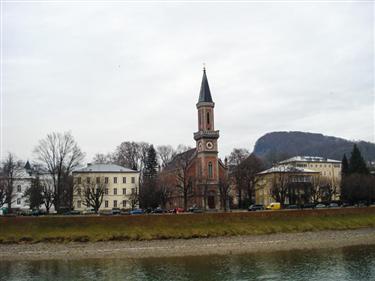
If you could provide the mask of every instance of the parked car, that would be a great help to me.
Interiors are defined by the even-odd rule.
[[[343,203],[342,203],[341,207],[352,207],[353,205],[349,203],[345,202]]]
[[[253,211],[264,210],[264,206],[262,205],[256,204],[252,204],[254,205],[250,205],[248,208],[248,211]]]
[[[188,211],[188,212],[197,213],[202,213],[203,211],[204,210],[196,206],[193,206],[189,208]]]
[[[307,204],[303,204],[302,207],[304,209],[311,209],[315,208],[315,204],[313,203],[305,203]]]
[[[83,211],[82,214],[84,215],[88,215],[95,214],[95,210],[93,209],[87,209]]]
[[[280,210],[281,208],[281,204],[278,202],[272,202],[274,203],[270,203],[266,208],[266,209],[271,210]]]
[[[36,216],[45,215],[46,213],[44,210],[34,209],[31,211],[31,215],[34,216]]]
[[[24,210],[23,210],[18,213],[18,215],[23,216],[31,216],[32,214],[32,210],[28,209]]]
[[[118,208],[112,208],[112,212],[111,210],[112,215],[120,215],[121,214],[121,210]]]
[[[320,203],[316,205],[315,208],[320,209],[327,208],[327,206],[325,204],[321,203]]]
[[[156,208],[151,212],[157,214],[164,213],[167,211],[159,207]]]
[[[184,208],[176,207],[178,208],[173,209],[172,212],[177,214],[180,213],[185,212]]]
[[[123,215],[129,215],[130,214],[130,210],[128,209],[121,209],[120,214]]]
[[[99,212],[100,215],[108,216],[112,215],[112,210],[102,210],[100,211]]]
[[[337,208],[340,206],[336,203],[330,203],[329,206],[329,208]]]
[[[289,205],[285,207],[287,208],[285,209],[298,209],[298,205]]]
[[[144,211],[141,209],[133,209],[135,210],[131,210],[129,213],[129,214],[134,215],[140,214],[144,214]]]

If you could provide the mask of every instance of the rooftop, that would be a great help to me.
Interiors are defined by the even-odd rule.
[[[294,162],[326,162],[337,163],[341,163],[341,161],[330,159],[322,157],[312,156],[297,156],[290,158],[279,162],[279,163],[284,164]]]
[[[134,173],[138,173],[138,171],[127,168],[114,164],[89,164],[91,163],[87,164],[87,167],[81,168],[75,170],[74,173],[91,172],[106,172],[110,173],[117,172]]]
[[[319,173],[319,172],[304,168],[291,166],[292,165],[278,165],[266,170],[259,173],[258,174],[280,173]]]

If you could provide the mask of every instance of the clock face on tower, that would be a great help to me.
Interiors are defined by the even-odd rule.
[[[210,149],[210,151],[213,147],[213,143],[209,141],[206,143],[207,150],[208,149]]]

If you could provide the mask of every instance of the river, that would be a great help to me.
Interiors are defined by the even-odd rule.
[[[338,280],[342,281],[375,280],[375,245],[373,246],[363,246],[349,247],[337,249],[305,250],[282,252],[219,256],[210,256],[167,258],[119,259],[100,259],[25,261],[0,261],[0,280],[14,281],[33,280],[51,280],[55,281],[62,280],[97,280],[164,280],[199,280],[203,281],[214,280],[303,280]]]

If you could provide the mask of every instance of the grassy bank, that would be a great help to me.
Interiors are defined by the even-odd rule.
[[[375,208],[353,208],[349,209],[315,210],[242,213],[213,213],[197,214],[163,215],[122,216],[102,217],[95,216],[81,217],[68,217],[64,216],[46,217],[0,217],[0,243],[25,243],[48,242],[65,242],[78,241],[82,242],[159,239],[208,237],[242,235],[268,234],[282,232],[303,232],[308,231],[353,229],[367,227],[375,227]]]

